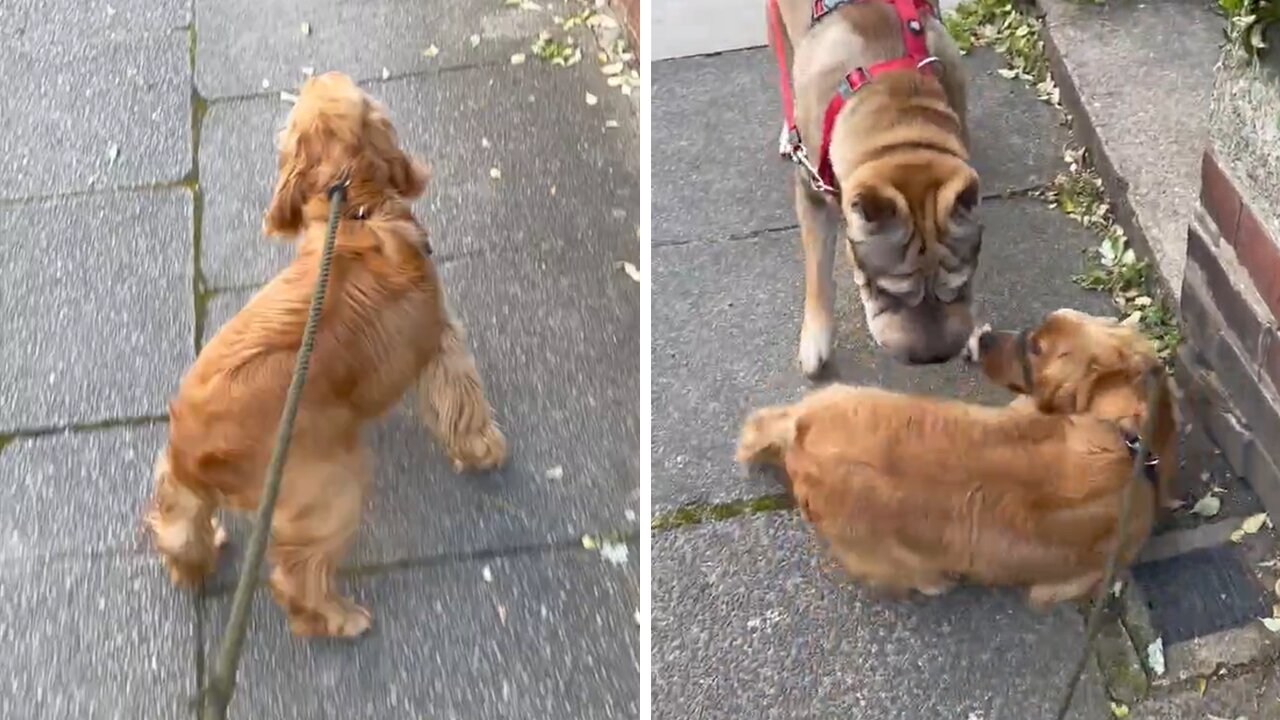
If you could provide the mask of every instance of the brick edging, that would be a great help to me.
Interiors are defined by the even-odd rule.
[[[622,23],[627,34],[628,42],[637,59],[641,60],[640,55],[640,0],[610,0],[609,4],[611,8]]]

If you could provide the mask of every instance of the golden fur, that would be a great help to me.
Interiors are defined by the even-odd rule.
[[[1152,449],[1160,458],[1158,483],[1139,480],[1121,563],[1130,562],[1148,536],[1176,465],[1176,424],[1163,370],[1150,345],[1137,330],[1071,311],[1057,311],[1029,336],[1032,389],[1004,408],[894,393],[874,388],[834,385],[811,393],[797,404],[755,410],[744,424],[737,452],[738,462],[772,464],[783,468],[800,510],[852,577],[897,594],[914,589],[936,595],[959,581],[1030,588],[1030,601],[1037,606],[1083,598],[1101,581],[1107,554],[1115,545],[1121,493],[1132,480],[1132,459],[1119,428],[1139,432],[1147,410],[1142,373],[1155,367],[1161,383]],[[980,362],[990,379],[1023,393],[1021,364],[1013,334],[993,334],[984,340]]]
[[[331,275],[272,525],[270,588],[297,635],[354,636],[369,628],[370,613],[335,592],[333,575],[359,522],[373,465],[361,440],[361,427],[387,412],[411,386],[417,390],[419,415],[445,448],[458,470],[494,468],[505,460],[505,439],[495,425],[461,327],[451,318],[433,264],[422,251],[427,238],[407,204],[423,192],[429,177],[426,166],[403,153],[384,111],[346,76],[332,72],[306,81],[280,140],[279,178],[263,223],[266,234],[296,238],[297,257],[214,336],[188,371],[170,404],[168,442],[156,462],[156,486],[147,522],[174,584],[196,584],[215,568],[217,548],[225,538],[213,516],[219,506],[247,512],[257,507],[316,280],[327,226],[327,190],[344,174],[352,181],[336,235]]]

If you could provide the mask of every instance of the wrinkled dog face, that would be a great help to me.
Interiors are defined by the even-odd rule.
[[[925,187],[933,167],[899,167],[886,174],[867,173],[863,177],[888,179],[870,180],[845,190],[843,202],[849,251],[870,331],[876,342],[905,362],[916,364],[945,362],[960,353],[973,329],[971,288],[982,242],[983,227],[976,218],[980,195],[977,175],[961,163],[952,167],[950,177]],[[894,183],[894,176],[915,171],[915,178]]]

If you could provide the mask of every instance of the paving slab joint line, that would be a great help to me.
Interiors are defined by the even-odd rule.
[[[1048,11],[1036,0],[1019,0],[1032,3],[1034,15],[1041,20],[1041,36],[1052,76],[1060,91],[1060,100],[1067,115],[1074,138],[1083,142],[1102,181],[1116,223],[1121,227],[1139,255],[1153,259],[1155,255],[1149,238],[1139,222],[1129,197],[1129,183],[1117,170],[1105,147],[1065,61],[1063,53],[1053,36],[1052,24],[1046,20]],[[1160,295],[1167,299],[1179,297],[1167,276],[1163,273],[1159,263],[1151,262]]]
[[[670,511],[655,515],[651,521],[651,530],[656,533],[675,530],[680,528],[736,518],[741,516],[782,511],[789,511],[795,508],[794,500],[788,493],[778,493],[741,500],[713,504],[705,503],[689,503]]]
[[[486,549],[443,553],[378,562],[370,562],[338,568],[337,575],[342,578],[362,578],[407,571],[440,567],[448,565],[481,562],[491,560],[529,557],[563,553],[579,553],[596,552],[585,547],[582,537],[551,539],[543,542]],[[602,543],[615,543],[638,547],[641,537],[637,529],[614,529],[587,535]],[[227,595],[234,591],[234,585],[213,584],[204,586],[201,591],[201,597],[208,599]]]
[[[199,157],[202,127],[210,105],[200,94],[195,84],[195,71],[197,39],[193,8],[193,21],[189,27],[189,69],[191,77],[191,166],[185,184],[192,195],[192,228],[191,232],[192,254],[192,274],[193,348],[196,355],[201,352],[208,304],[211,297],[202,269],[201,257],[202,251],[202,233],[204,202],[203,191],[200,185]]]
[[[99,421],[53,426],[46,426],[30,428],[18,428],[0,431],[0,450],[12,442],[19,440],[69,433],[90,432],[119,428],[138,427],[167,422],[167,415],[147,415],[121,418],[111,418]]]

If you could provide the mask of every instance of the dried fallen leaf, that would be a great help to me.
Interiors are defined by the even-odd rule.
[[[493,580],[493,574],[491,569],[489,565],[482,566],[482,576],[483,580],[487,583],[491,583]]]
[[[595,550],[598,546],[595,540],[592,536],[584,534],[581,539],[581,542],[584,549],[589,550]]]
[[[492,167],[489,171],[489,175],[491,179],[496,180],[501,179],[502,175],[500,170],[496,167]]]
[[[108,153],[108,160],[109,164],[114,164],[118,158],[120,154],[120,147],[117,143],[110,146]]]
[[[1215,516],[1221,510],[1221,499],[1214,495],[1210,494],[1201,498],[1192,508],[1191,513],[1207,518]]]
[[[1280,598],[1280,580],[1277,580],[1275,584],[1273,589],[1275,594]]]
[[[624,512],[624,516],[625,516],[628,522],[634,522],[637,518],[635,511],[627,508]]]
[[[513,65],[519,65],[523,64],[526,60],[526,55],[523,53],[515,53],[510,58],[510,63]]]
[[[1139,311],[1135,311],[1122,320],[1120,324],[1123,326],[1128,326],[1130,327],[1137,326],[1141,320],[1143,314]]]
[[[1146,651],[1147,665],[1156,676],[1163,676],[1166,670],[1163,640],[1158,638],[1148,645]]]
[[[305,66],[301,68],[302,74],[306,77],[312,77],[315,73],[315,68],[312,66]]]
[[[626,83],[626,79],[621,76],[615,75],[607,78],[606,82],[609,87],[619,87]]]
[[[624,270],[632,279],[638,283],[641,282],[641,278],[639,270],[631,263],[627,261],[622,261],[615,264],[615,266]]]
[[[481,40],[481,36],[478,34],[472,34],[469,38],[469,42],[472,47],[476,47],[480,44]]]
[[[996,71],[1001,77],[1008,79],[1017,78],[1020,73],[1016,70],[1006,68],[1003,68]]]
[[[585,101],[588,106],[595,106],[598,102],[598,97],[589,92],[585,92]]]
[[[439,55],[440,49],[436,45],[432,44],[425,49],[422,54],[428,58],[433,58]]]
[[[605,128],[619,128],[619,123],[615,120],[605,120]]]
[[[292,93],[285,91],[280,91],[280,99],[285,102],[292,104],[296,104],[298,100],[298,96]]]
[[[382,68],[381,76],[383,80],[388,80],[391,76],[391,71],[386,67]]]
[[[614,62],[601,67],[601,72],[606,75],[617,75],[622,72],[625,66],[620,62]]]
[[[544,478],[550,480],[561,480],[564,476],[564,470],[562,466],[558,465],[550,468],[544,473]]]
[[[496,606],[497,613],[501,624],[505,626],[507,617],[507,611],[504,605],[498,603]]]
[[[1115,702],[1111,702],[1110,705],[1112,716],[1116,718],[1128,718],[1130,713],[1128,706],[1122,703]]]
[[[1272,617],[1260,619],[1266,629],[1274,633],[1280,633],[1280,618]]]
[[[1207,680],[1202,677],[1197,678],[1197,691],[1199,695],[1203,696],[1207,688]]]
[[[301,33],[305,36],[309,36],[311,32],[311,25],[307,22],[303,22],[300,27]]]
[[[482,147],[487,149],[487,148],[491,147],[491,144],[487,137],[482,137],[481,142]]]
[[[625,543],[609,541],[605,541],[602,545],[600,549],[601,556],[607,561],[616,565],[626,565],[629,555],[628,547]]]

